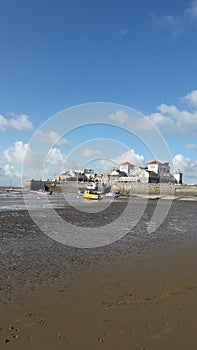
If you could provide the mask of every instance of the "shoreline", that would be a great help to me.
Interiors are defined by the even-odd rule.
[[[188,201],[197,202],[197,196],[191,196],[171,195],[164,195],[166,194],[159,195],[155,195],[135,194],[130,196],[132,198],[146,199],[155,200],[163,200],[180,201]],[[128,197],[129,199],[129,195]]]

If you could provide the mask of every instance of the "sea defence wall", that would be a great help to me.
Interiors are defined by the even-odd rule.
[[[72,193],[76,193],[85,191],[86,187],[87,187],[88,183],[79,183],[76,181],[66,181],[62,182],[46,182],[46,183],[49,187],[49,188],[55,192]]]
[[[99,191],[103,192],[103,193],[111,191],[118,192],[122,195],[126,196],[135,195],[161,196],[187,196],[197,196],[197,185],[185,185],[163,184],[144,184],[130,183],[117,182],[113,183],[110,183],[105,186],[99,185]],[[54,192],[76,193],[85,191],[86,188],[89,183],[79,183],[76,181],[66,181],[61,183],[59,182],[45,181],[46,185]],[[26,182],[25,190],[37,190],[43,187],[43,181],[30,180]]]
[[[33,191],[44,190],[44,181],[42,180],[37,180],[31,179],[33,180],[27,180],[25,181],[25,185],[24,190],[27,191]]]
[[[175,188],[175,195],[190,196],[197,196],[197,185],[176,185]]]
[[[112,191],[119,192],[123,195],[151,195],[155,196],[156,195],[160,196],[164,195],[169,196],[197,196],[197,185],[185,185],[163,184],[141,184],[117,183],[112,185]]]

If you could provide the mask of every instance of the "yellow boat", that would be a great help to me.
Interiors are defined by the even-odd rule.
[[[99,194],[96,190],[92,189],[89,189],[91,190],[86,190],[83,195],[84,198],[90,200],[97,200],[101,199],[100,192]]]

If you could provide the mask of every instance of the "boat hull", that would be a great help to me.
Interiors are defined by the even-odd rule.
[[[91,200],[99,200],[101,198],[100,195],[96,194],[84,194],[83,197],[84,199]]]

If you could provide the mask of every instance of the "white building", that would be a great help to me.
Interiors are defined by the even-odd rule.
[[[60,173],[59,175],[55,175],[54,178],[55,181],[67,181],[76,180],[78,176],[79,172],[78,170],[65,170],[61,172]]]
[[[148,169],[158,175],[160,184],[161,183],[182,183],[182,173],[179,172],[181,171],[178,171],[174,174],[173,175],[170,171],[170,166],[168,162],[161,162],[157,160],[155,160],[153,161],[148,163]]]
[[[130,171],[134,169],[135,165],[132,164],[127,161],[128,162],[121,163],[119,168],[121,172],[123,172],[127,174],[128,175]]]
[[[175,173],[173,175],[175,179],[177,184],[182,184],[182,180],[183,174],[181,173],[179,169],[177,169]]]
[[[127,162],[123,163],[120,165],[120,169],[125,171],[126,172],[128,171],[127,175],[129,176],[126,179],[121,177],[119,180],[120,181],[140,183],[182,183],[182,174],[177,172],[175,173],[177,174],[171,174],[170,171],[170,167],[169,163],[165,162],[161,162],[157,160],[155,160],[148,163],[148,167],[142,167],[136,166]],[[127,170],[130,169],[129,171]]]
[[[155,160],[148,163],[148,170],[151,171],[152,171],[158,175],[162,177],[165,173],[166,174],[170,173],[170,168],[169,163],[165,162],[161,162],[157,160]]]
[[[142,183],[155,183],[159,182],[159,177],[156,173],[151,171],[144,167],[140,167],[136,166],[135,167],[132,171],[131,170],[128,176],[131,181],[131,182]]]

